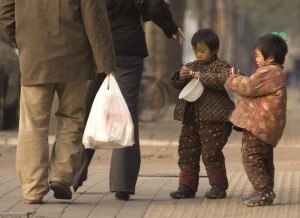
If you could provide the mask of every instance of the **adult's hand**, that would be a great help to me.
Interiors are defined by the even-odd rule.
[[[176,34],[173,34],[173,36],[171,36],[181,44],[184,43],[182,42],[186,40],[186,39],[184,34],[180,28],[178,28],[178,30]]]

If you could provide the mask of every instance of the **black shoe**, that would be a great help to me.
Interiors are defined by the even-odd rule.
[[[175,199],[192,198],[196,197],[195,196],[195,192],[191,191],[188,187],[189,186],[183,185],[182,185],[178,187],[178,190],[170,193],[170,196]]]
[[[50,182],[50,189],[54,191],[54,197],[57,199],[72,199],[72,193],[70,189],[71,188],[66,185],[60,182],[54,181],[52,182]]]
[[[130,196],[130,194],[126,192],[120,191],[115,193],[115,198],[121,200],[127,200],[125,201],[129,200]]]
[[[226,197],[227,195],[226,190],[223,189],[217,186],[213,186],[205,193],[205,197],[211,199],[227,198]]]
[[[276,197],[276,196],[273,190],[270,190],[257,194],[249,199],[244,201],[243,200],[243,204],[249,207],[259,206],[263,206],[270,205],[274,202],[273,201]]]

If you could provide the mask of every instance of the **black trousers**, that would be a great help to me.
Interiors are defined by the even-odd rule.
[[[135,194],[135,188],[139,172],[141,159],[140,154],[139,134],[138,125],[138,103],[139,90],[143,69],[143,58],[139,57],[125,56],[119,56],[117,59],[117,65],[118,69],[115,74],[117,81],[131,114],[134,126],[134,134],[135,144],[132,146],[124,148],[113,149],[112,154],[110,172],[109,183],[110,191],[114,192],[121,191],[127,192],[131,194]],[[95,151],[91,149],[85,149],[81,167],[74,178],[73,185],[75,187],[80,187],[87,178],[88,167]],[[86,122],[95,96],[105,77],[105,74],[98,74],[96,79],[88,84],[86,98]]]

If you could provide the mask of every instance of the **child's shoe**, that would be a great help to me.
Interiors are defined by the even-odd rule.
[[[273,199],[277,198],[273,190],[269,190],[267,191],[253,195],[252,197],[247,200],[243,201],[243,204],[249,207],[259,206],[263,206],[270,205],[273,203]]]
[[[178,190],[170,193],[170,196],[175,199],[192,198],[196,197],[195,196],[195,192],[191,191],[188,187],[189,186],[183,185],[182,185],[178,187]]]
[[[252,198],[253,197],[254,197],[259,194],[257,192],[253,192],[252,194],[246,197],[242,198],[242,202],[246,201]]]
[[[207,192],[206,190],[205,196],[206,198],[213,199],[226,198],[227,195],[226,190],[223,189],[217,186],[212,186]]]

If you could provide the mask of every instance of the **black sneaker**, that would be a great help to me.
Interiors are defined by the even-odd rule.
[[[195,192],[191,191],[186,185],[182,185],[178,187],[178,190],[170,193],[170,196],[175,199],[192,198],[196,197],[195,196]]]
[[[276,196],[273,190],[270,190],[257,194],[249,199],[244,201],[243,200],[243,204],[249,207],[259,206],[263,206],[270,205],[274,202],[273,201],[276,197]]]
[[[129,200],[130,196],[130,194],[126,192],[122,191],[119,191],[115,193],[115,198],[121,200],[127,200],[125,201]]]
[[[206,190],[205,196],[206,198],[213,199],[226,198],[227,195],[226,190],[223,189],[217,186],[212,186],[207,192]]]

